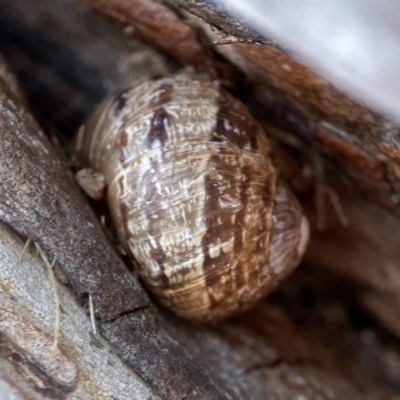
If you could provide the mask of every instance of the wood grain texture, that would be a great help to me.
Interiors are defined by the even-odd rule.
[[[0,221],[0,378],[0,400],[20,399],[77,398],[90,399],[191,400],[242,400],[265,399],[278,400],[303,396],[313,399],[350,398],[357,400],[390,399],[389,395],[368,381],[352,363],[337,358],[332,352],[303,336],[278,309],[264,305],[236,320],[206,327],[188,322],[152,307],[135,311],[113,321],[97,324],[105,338],[93,334],[89,317],[68,287],[58,285],[61,307],[61,328],[59,348],[53,361],[49,360],[54,330],[54,304],[52,284],[42,260],[32,251],[28,251],[21,262],[17,261],[25,242],[8,227]]]
[[[184,64],[190,64],[203,71],[215,76],[216,72],[214,62],[202,46],[193,29],[185,24],[173,11],[160,2],[156,1],[140,0],[90,0],[90,4],[95,8],[125,24],[134,25],[137,34],[151,44],[161,50],[171,54],[179,61]]]
[[[31,3],[24,0],[5,0],[1,2],[0,29],[0,49],[12,70],[16,74],[33,110],[44,119],[49,121],[65,135],[73,135],[88,113],[110,92],[120,90],[136,79],[146,76],[171,73],[176,69],[175,63],[167,60],[155,50],[132,38],[127,39],[127,35],[115,24],[96,12],[85,2],[73,0],[64,0],[55,7],[53,0],[42,0]]]
[[[279,400],[289,398],[385,399],[390,397],[382,393],[352,366],[328,351],[321,351],[315,340],[300,339],[300,334],[277,309],[266,306],[260,307],[235,323],[225,323],[213,328],[189,324],[167,313],[164,319],[159,311],[142,309],[102,326],[115,352],[99,345],[90,332],[90,324],[83,311],[72,308],[68,302],[75,299],[67,290],[60,291],[69,295],[62,297],[61,346],[65,351],[66,337],[70,332],[78,328],[78,334],[71,337],[72,350],[69,355],[83,364],[78,377],[83,383],[74,388],[82,397],[97,398],[107,397],[147,399],[146,385],[140,384],[138,376],[145,380],[153,392],[165,399],[264,399]],[[135,65],[125,61],[141,58],[134,48],[130,57],[126,46],[121,46],[124,36],[115,29],[109,30],[99,14],[88,12],[81,1],[61,0],[12,1],[0,0],[2,15],[2,28],[8,28],[28,41],[9,41],[8,48],[13,50],[12,55],[48,54],[51,64],[43,56],[31,61],[27,69],[26,58],[15,59],[13,64],[25,78],[26,88],[33,97],[35,107],[43,107],[42,97],[45,93],[51,104],[70,104],[63,95],[65,86],[58,84],[65,70],[76,71],[77,78],[68,81],[72,98],[77,100],[69,107],[61,107],[64,111],[61,126],[64,133],[70,129],[74,110],[81,104],[85,113],[92,106],[90,99],[98,99],[98,88],[120,87],[120,80],[138,71]],[[21,265],[16,263],[24,242],[19,239],[16,247],[8,240],[1,240],[0,275],[5,278],[0,289],[0,299],[5,292],[13,305],[19,304],[16,314],[33,322],[32,315],[36,317],[40,330],[45,323],[52,335],[53,299],[50,285],[39,261],[33,264],[34,255],[27,255]],[[0,398],[23,388],[22,379],[8,380],[4,376],[8,362],[13,368],[19,364],[0,359]],[[89,391],[94,380],[100,391],[78,392],[90,380]],[[28,313],[24,313],[18,299],[31,298]],[[117,352],[131,366],[123,370],[123,364],[111,356]],[[47,111],[52,121],[60,123],[59,115]],[[253,329],[255,324],[264,325],[262,336]],[[80,82],[93,82],[89,78],[93,78],[95,82],[82,88],[75,86]],[[24,398],[44,398],[40,393],[35,396],[30,394]],[[64,397],[74,397],[77,393],[73,391]],[[7,258],[7,249],[11,249],[11,256]],[[83,356],[74,348],[82,348]],[[96,375],[93,380],[86,373]],[[8,18],[12,12],[14,19]]]
[[[8,223],[17,231],[42,247],[50,260],[55,260],[78,295],[91,294],[96,306],[96,310],[102,319],[108,320],[115,318],[122,313],[147,304],[147,296],[119,258],[102,232],[98,221],[85,201],[63,162],[27,109],[19,91],[14,92],[15,80],[0,80],[0,219]]]

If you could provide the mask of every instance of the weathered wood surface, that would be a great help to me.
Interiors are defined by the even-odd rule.
[[[399,193],[400,188],[399,159],[397,155],[400,148],[399,130],[396,124],[365,107],[342,92],[301,64],[280,48],[269,44],[235,43],[219,45],[217,40],[223,40],[226,34],[210,28],[204,23],[203,28],[212,41],[217,42],[214,48],[241,70],[253,85],[251,95],[262,108],[266,120],[300,138],[305,146],[321,153],[334,162],[341,172],[351,177],[353,183],[372,199],[396,211],[400,200]],[[211,17],[209,22],[213,23],[215,17]]]
[[[395,334],[400,333],[400,322],[396,312],[400,307],[400,271],[399,220],[384,209],[366,200],[356,192],[342,183],[337,181],[331,185],[340,195],[340,199],[344,214],[348,220],[349,226],[344,228],[330,202],[326,201],[325,226],[322,231],[317,228],[316,214],[312,203],[305,207],[305,211],[311,222],[313,239],[306,258],[306,263],[315,268],[326,268],[336,275],[347,277],[356,284],[359,298],[366,308],[370,310],[381,319],[384,324]]]
[[[173,62],[168,63],[160,54],[129,36],[122,33],[120,27],[114,25],[90,10],[90,6],[84,2],[74,0],[64,1],[57,6],[54,2],[39,1],[35,2],[5,0],[0,4],[2,12],[0,16],[0,50],[18,77],[28,96],[31,105],[40,115],[48,120],[64,134],[73,135],[84,118],[109,92],[115,92],[125,87],[132,81],[146,75],[170,74],[175,68]]]
[[[0,219],[10,224],[17,231],[39,245],[46,253],[49,260],[54,260],[78,295],[91,294],[98,314],[103,320],[113,319],[125,312],[146,306],[148,302],[146,294],[113,250],[93,212],[85,201],[66,166],[30,114],[18,91],[13,90],[14,83],[0,78],[0,193]]]
[[[211,29],[199,19],[187,15],[180,23],[202,29],[209,39],[205,46],[215,42],[214,49],[242,71],[253,86],[250,93],[264,111],[264,117],[271,123],[300,138],[308,150],[318,151],[331,160],[340,172],[351,177],[354,184],[373,200],[397,212],[399,200],[400,176],[400,167],[398,154],[400,149],[399,130],[395,124],[352,99],[304,66],[296,61],[280,48],[266,44],[242,43],[218,44],[218,41],[235,34],[235,26],[223,26],[224,33]],[[221,15],[215,12],[215,7],[202,1],[186,2],[175,1],[176,4],[192,11],[197,9],[198,13],[218,28],[221,24]],[[120,15],[122,5],[134,9],[136,4],[134,0],[129,1],[113,0],[104,5],[102,1],[95,1],[94,5],[105,13],[115,17]],[[123,19],[116,19],[135,26],[135,19],[130,18],[125,14]],[[149,8],[142,13],[150,13],[152,7],[157,3],[149,2]],[[251,36],[246,36],[251,41]]]
[[[302,396],[310,398],[388,398],[357,371],[354,366],[302,336],[278,310],[263,305],[247,315],[232,322],[213,327],[194,326],[151,306],[127,314],[113,322],[99,323],[99,327],[108,344],[132,367],[121,374],[133,374],[128,378],[136,391],[166,399],[181,398],[278,399]],[[118,30],[98,15],[92,14],[84,4],[66,0],[55,3],[50,0],[37,0],[34,6],[28,1],[13,2],[2,0],[0,4],[4,16],[11,16],[10,21],[2,20],[1,46],[12,66],[18,71],[33,107],[58,125],[64,133],[69,133],[107,89],[115,90],[128,79],[157,71],[173,71],[151,50],[139,46],[139,56]],[[0,275],[6,280],[1,287],[0,302],[9,306],[20,305],[12,312],[48,335],[46,343],[51,347],[53,324],[53,294],[41,264],[38,282],[31,283],[30,275],[14,266],[23,243],[5,227],[5,247],[11,251],[12,256],[4,265],[0,263]],[[60,349],[78,366],[79,373],[75,384],[79,390],[86,366],[75,359],[75,351],[70,352],[66,320],[73,320],[62,312]],[[25,296],[33,296],[30,304],[35,310],[42,297],[35,297],[37,287],[46,294],[47,312],[33,319],[34,311],[23,312],[30,309]],[[82,314],[82,330],[74,336],[78,345],[82,343],[79,335],[90,336],[89,319]],[[61,381],[62,392],[74,399],[74,387],[70,385],[74,377],[73,373],[67,382]],[[50,104],[42,103],[38,94],[53,99],[62,116],[52,114]],[[29,355],[30,348],[21,349],[11,340],[4,350]],[[75,302],[74,298],[65,288],[60,290],[62,308],[67,308],[64,302]],[[53,390],[59,391],[59,383],[45,372],[41,376]],[[10,390],[15,378],[12,371],[0,384]],[[100,377],[91,377],[90,390],[94,390],[103,377],[102,372]],[[72,79],[65,70],[76,68],[79,79]],[[33,377],[27,384],[32,393],[37,392]],[[12,368],[16,365],[1,358],[2,365]],[[135,69],[135,63],[144,61],[144,69]],[[11,336],[7,326],[3,326],[2,331]],[[79,101],[84,103],[83,112],[79,111]],[[65,60],[65,67],[60,69],[60,60]],[[19,389],[25,390],[25,383],[21,381]],[[112,54],[104,57],[104,64],[99,54]],[[99,388],[107,392],[107,383]],[[92,84],[86,87],[86,76]],[[47,54],[43,61],[39,54]],[[43,393],[39,391],[38,398],[43,398]],[[25,294],[17,291],[20,286]],[[25,264],[33,256],[28,255]],[[94,347],[99,342],[92,340]],[[97,39],[104,34],[100,43]]]
[[[89,316],[83,309],[69,289],[59,284],[58,291],[61,304],[61,332],[59,349],[51,361],[51,352],[53,340],[55,307],[53,288],[44,264],[34,251],[32,246],[19,262],[19,256],[24,245],[24,241],[5,225],[0,222],[0,386],[0,399],[7,400],[13,398],[10,393],[17,392],[20,399],[67,398],[101,399],[105,398],[134,399],[154,399],[158,398],[145,382],[124,364],[99,335],[94,335],[91,326]]]
[[[167,399],[256,399],[260,398],[283,399],[304,396],[308,398],[323,398],[383,399],[390,398],[367,381],[352,364],[337,358],[333,353],[319,345],[311,342],[301,335],[279,310],[269,306],[261,306],[234,321],[212,327],[196,326],[164,313],[159,314],[157,310],[142,310],[120,318],[115,322],[99,324],[99,328],[108,340],[109,345],[99,336],[93,334],[88,315],[82,309],[68,288],[58,284],[61,307],[61,331],[59,348],[53,362],[50,358],[53,337],[54,303],[53,288],[45,267],[33,250],[27,252],[21,262],[17,260],[25,243],[4,224],[0,224],[0,382],[8,387],[8,392],[1,392],[0,398],[13,389],[23,398],[65,397],[73,399],[79,396],[86,398],[155,399],[159,397]],[[133,368],[127,368],[110,348],[109,343]]]
[[[393,336],[380,324],[374,316],[359,305],[356,295],[357,291],[357,285],[346,283],[337,274],[328,273],[326,269],[316,268],[310,268],[304,265],[280,286],[278,290],[269,297],[269,301],[277,305],[298,325],[312,337],[336,350],[340,354],[353,359],[373,378],[375,382],[389,389],[398,397],[400,393],[400,358],[398,340]]]
[[[256,28],[265,35],[275,37],[281,46],[285,45],[306,64],[311,66],[323,76],[362,102],[392,117],[396,122],[400,122],[400,86],[399,71],[395,66],[400,63],[400,50],[398,38],[400,33],[400,28],[397,22],[400,18],[400,6],[397,1],[383,0],[378,3],[374,0],[355,0],[350,3],[346,0],[337,0],[333,3],[305,0],[300,2],[293,0],[250,0],[246,2],[235,0],[184,0],[189,3],[216,3],[224,6],[239,19],[247,18],[252,28]]]
[[[316,241],[311,240],[309,259],[311,263],[334,269],[340,274],[346,269],[346,277],[359,282],[368,282],[367,286],[360,290],[361,301],[396,334],[400,334],[399,326],[395,321],[398,308],[397,289],[395,282],[400,272],[400,263],[396,252],[388,249],[389,244],[375,247],[374,260],[381,258],[383,262],[365,262],[364,256],[368,252],[362,232],[362,227],[368,227],[373,233],[375,244],[384,242],[385,238],[400,230],[400,159],[398,155],[400,150],[399,128],[393,122],[383,117],[350,98],[291,57],[278,46],[267,44],[241,43],[220,44],[218,42],[235,35],[235,27],[223,26],[223,33],[215,29],[211,30],[203,21],[187,14],[181,21],[204,31],[211,42],[216,42],[213,48],[240,69],[251,83],[251,87],[247,89],[246,98],[258,112],[259,117],[281,133],[281,138],[287,143],[294,143],[308,158],[309,164],[313,164],[315,155],[319,161],[320,174],[314,173],[315,186],[335,184],[329,181],[330,171],[341,176],[352,191],[359,191],[360,197],[353,195],[351,208],[368,209],[355,221],[353,217],[350,222],[349,234],[354,245],[341,241],[346,257],[331,257],[332,240],[342,235],[343,229],[336,215],[329,209],[330,217],[339,222],[335,228],[329,227],[329,233],[319,235],[316,228],[314,234]],[[215,6],[201,1],[180,2],[175,0],[175,4],[200,15],[217,28],[221,27],[221,15],[215,12]],[[347,203],[345,187],[336,190],[340,204],[343,190],[343,202]],[[307,203],[309,213],[312,217],[321,211]],[[121,4],[120,0],[109,2],[105,12]],[[315,248],[324,248],[326,257],[320,260]],[[374,218],[375,209],[380,209],[380,218]],[[377,204],[378,208],[364,201],[363,197]],[[345,205],[344,215],[352,211]],[[380,278],[390,276],[393,282]]]

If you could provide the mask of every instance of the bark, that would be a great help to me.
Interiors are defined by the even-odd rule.
[[[340,196],[341,205],[349,223],[348,228],[342,225],[330,202],[326,200],[325,226],[323,230],[318,230],[314,205],[304,206],[312,227],[312,238],[306,259],[306,263],[316,268],[326,268],[335,274],[347,278],[356,285],[359,298],[366,308],[378,316],[387,327],[395,334],[400,334],[400,324],[396,314],[400,306],[400,250],[397,239],[400,222],[398,217],[368,201],[339,181],[332,181],[332,187]]]
[[[110,92],[116,92],[126,87],[132,81],[145,76],[169,74],[176,69],[173,62],[166,62],[162,56],[147,46],[121,32],[121,28],[114,25],[90,10],[87,3],[75,0],[64,1],[58,6],[50,1],[40,1],[36,2],[4,0],[0,3],[2,11],[0,18],[0,50],[17,76],[34,110],[43,118],[49,121],[65,135],[72,135],[89,112]]]
[[[159,1],[136,0],[131,1],[119,0],[108,1],[102,0],[89,0],[90,4],[96,9],[115,19],[124,25],[133,26],[135,35],[160,50],[170,55],[183,65],[191,65],[201,72],[206,73],[212,78],[220,78],[229,86],[234,86],[239,78],[237,70],[230,67],[222,60],[216,58],[213,53],[212,46],[208,46],[205,37],[198,36],[196,30],[181,20],[177,14],[166,5]]]
[[[220,5],[217,6],[209,1],[205,2],[201,0],[171,0],[170,3],[197,16],[216,28],[221,32],[226,35],[228,40],[227,44],[229,41],[236,42],[234,41],[252,43],[269,43],[271,42],[255,31],[246,20],[239,20],[233,17]]]
[[[398,341],[368,312],[359,305],[356,298],[357,288],[352,284],[345,284],[343,278],[334,273],[328,273],[325,269],[304,267],[295,270],[293,275],[283,283],[275,293],[270,296],[269,300],[283,309],[288,316],[311,336],[334,349],[344,356],[354,359],[373,379],[377,383],[389,389],[399,397],[400,391],[400,355],[398,351]]]
[[[150,303],[146,308],[136,308],[112,321],[97,323],[103,339],[90,333],[89,319],[77,304],[68,287],[59,287],[61,306],[61,328],[60,349],[53,364],[48,361],[52,341],[54,306],[52,288],[41,263],[30,253],[17,268],[17,261],[23,242],[1,224],[0,293],[1,372],[0,386],[11,392],[17,390],[22,398],[64,397],[123,398],[205,399],[312,398],[389,398],[388,394],[375,387],[354,365],[302,335],[278,309],[263,304],[239,319],[214,326],[194,325],[169,314]],[[36,87],[24,85],[31,100],[40,92],[49,96],[63,111],[65,121],[71,121],[76,114],[66,93],[78,93],[84,104],[83,115],[89,110],[104,88],[116,89],[127,79],[140,77],[158,69],[168,71],[168,66],[152,51],[137,43],[138,58],[124,36],[98,15],[92,14],[80,3],[40,0],[33,6],[27,1],[13,2],[2,0],[0,4],[8,18],[1,26],[4,33],[2,47],[11,63],[23,78],[26,65],[20,61],[27,60],[31,74],[25,83],[36,82]],[[34,201],[15,187],[14,166],[18,167],[21,158],[0,158],[12,161],[1,176],[18,196],[3,201],[0,209],[15,228],[37,232],[31,237],[48,250],[50,257],[56,252],[58,262],[73,257],[63,268],[79,293],[99,288],[97,308],[111,295],[108,288],[100,292],[102,286],[108,286],[109,272],[96,273],[96,285],[92,279],[94,270],[76,267],[88,265],[99,268],[110,257],[116,265],[122,265],[113,248],[105,240],[100,226],[82,200],[72,200],[77,192],[61,162],[41,134],[38,141],[54,156],[50,164],[45,157],[35,161],[39,153],[29,152],[30,167],[26,169],[29,185],[43,173],[50,187],[38,194]],[[77,215],[92,223],[90,237],[96,237],[103,253],[91,264],[86,252],[90,243],[81,229],[87,229],[83,219],[79,224],[70,216]],[[59,213],[54,214],[55,220],[40,217],[53,209],[53,205],[46,202],[51,194],[63,199],[71,214],[59,225]],[[33,134],[39,130],[21,103],[13,112],[20,115],[22,136],[24,126]],[[31,220],[37,224],[24,223],[11,207],[25,203],[30,200],[29,207],[23,207],[25,221]],[[71,79],[66,70],[76,69],[79,79]],[[131,274],[119,284],[136,284]],[[48,106],[43,108],[52,121],[58,122]],[[5,127],[11,120],[7,112],[1,119]],[[31,136],[20,150],[34,146]],[[15,93],[14,83],[2,93]],[[59,231],[63,233],[61,242],[54,243]],[[66,133],[76,124],[76,120],[67,128],[60,125]],[[41,104],[35,100],[32,105],[38,110]],[[134,59],[144,68],[136,70]],[[120,305],[117,297],[109,306]],[[12,138],[17,133],[10,130],[8,138]],[[19,41],[15,41],[15,32],[19,32]],[[70,226],[79,228],[78,232],[70,230]],[[66,67],[59,62],[67,58]],[[58,46],[51,46],[53,40],[58,41]],[[34,174],[40,166],[42,172]],[[36,342],[43,344],[38,350]],[[70,240],[76,241],[71,248]],[[59,85],[60,80],[68,85]],[[53,229],[56,221],[59,228]]]
[[[325,158],[330,159],[342,174],[346,174],[359,189],[372,200],[397,212],[399,199],[398,194],[400,187],[399,160],[398,153],[400,148],[399,131],[395,124],[352,99],[297,61],[281,48],[266,44],[232,43],[221,45],[215,44],[215,49],[241,70],[253,85],[250,95],[262,110],[264,119],[274,125],[301,139],[305,147],[321,153]],[[215,43],[223,39],[225,35],[203,24],[203,29]]]
[[[276,46],[245,43],[220,44],[214,48],[241,70],[253,85],[247,97],[267,126],[267,132],[278,135],[283,142],[294,144],[308,159],[308,164],[314,164],[313,158],[317,156],[320,166],[314,167],[315,186],[333,186],[344,215],[349,221],[350,229],[345,229],[336,211],[331,207],[324,211],[320,209],[311,201],[306,201],[304,205],[314,226],[314,232],[307,261],[321,268],[327,268],[358,283],[360,301],[394,333],[400,335],[400,328],[396,316],[399,305],[397,281],[400,269],[399,255],[396,249],[395,237],[400,228],[399,212],[400,186],[399,130],[396,124],[355,101],[291,57],[288,53]],[[205,19],[217,28],[221,26],[220,16],[212,12],[216,7],[200,1],[180,2],[176,2]],[[203,24],[203,29],[214,42],[234,33],[227,25],[222,33]],[[322,213],[328,218],[326,229],[319,233],[317,216]],[[337,178],[330,179],[333,174],[340,175],[345,184],[337,184]]]
[[[206,1],[174,1],[173,3],[203,18],[216,29],[212,30],[205,24],[188,16],[177,24],[201,27],[212,43],[216,43],[214,48],[241,70],[254,86],[251,94],[267,113],[268,121],[294,135],[301,137],[306,146],[315,149],[331,159],[342,173],[349,175],[360,189],[373,200],[396,211],[399,198],[397,194],[400,187],[398,129],[395,124],[375,113],[337,89],[303,65],[297,62],[278,46],[251,44],[256,41],[263,42],[263,38],[256,36],[241,23],[234,23],[227,13]],[[137,17],[122,11],[137,9],[137,2],[116,0],[110,2],[92,1],[96,8],[124,22],[137,26]],[[163,48],[183,62],[195,65],[192,61],[185,59],[185,50],[173,45],[173,49]],[[166,10],[166,7],[156,2],[147,2],[146,8],[141,2],[141,15],[150,15],[154,7]],[[167,32],[157,32],[149,41],[156,46],[168,36]],[[218,44],[225,41],[227,35],[233,43],[237,39],[251,43]],[[141,20],[139,30],[146,29],[146,23]],[[162,23],[157,23],[158,29],[162,29]]]
[[[391,0],[384,0],[378,4],[373,0],[355,0],[350,4],[345,0],[339,0],[334,3],[316,3],[312,0],[299,2],[291,0],[250,0],[245,3],[234,0],[211,0],[215,3],[224,5],[239,18],[248,17],[252,27],[257,27],[259,31],[268,36],[273,35],[279,38],[279,44],[288,46],[295,56],[318,72],[328,80],[370,107],[379,110],[399,123],[400,91],[398,70],[394,66],[400,64],[400,56],[398,38],[400,31],[397,22],[400,17],[400,8],[398,3]],[[210,0],[204,0],[208,4]]]
[[[172,11],[159,2],[148,1],[144,0],[137,0],[132,2],[120,1],[91,0],[91,5],[95,8],[125,24],[131,24],[138,31],[142,38],[156,46],[158,48],[169,53],[175,58],[185,64],[190,64],[205,72],[216,75],[212,62],[199,42],[194,31],[180,20],[178,16]]]
[[[125,365],[100,336],[93,334],[88,314],[84,311],[68,288],[57,284],[61,306],[61,331],[59,348],[51,360],[54,329],[54,314],[55,310],[53,288],[45,266],[35,252],[28,250],[22,260],[18,260],[24,241],[5,225],[0,222],[0,388],[0,399],[10,399],[16,392],[21,399],[72,398],[98,399],[107,398],[132,399],[159,399],[142,379]]]
[[[0,224],[0,383],[6,388],[0,397],[15,390],[21,398],[75,398],[79,396],[87,398],[154,399],[158,398],[173,399],[256,399],[260,398],[281,399],[302,396],[309,398],[323,398],[384,399],[390,397],[365,379],[354,365],[335,356],[331,351],[306,339],[278,309],[264,304],[236,320],[211,327],[191,324],[155,308],[138,310],[113,322],[99,323],[99,327],[106,340],[92,332],[89,318],[68,288],[58,284],[61,307],[61,331],[59,348],[52,361],[50,357],[53,338],[54,312],[53,288],[44,264],[33,251],[28,251],[21,262],[17,260],[25,243],[4,224]],[[127,368],[110,348],[110,345],[133,368]]]
[[[78,295],[89,294],[93,297],[97,312],[103,320],[113,319],[125,312],[147,305],[147,296],[122,262],[114,252],[93,212],[84,200],[66,167],[47,138],[30,115],[20,95],[12,90],[13,82],[0,80],[0,101],[1,115],[0,140],[0,219],[12,225],[15,230],[39,245],[46,253],[49,260],[55,260]]]
[[[360,302],[395,334],[400,336],[400,328],[396,316],[399,305],[398,292],[399,257],[395,239],[400,228],[399,213],[399,129],[394,123],[355,101],[291,57],[277,45],[260,45],[245,43],[234,43],[234,37],[251,42],[255,39],[247,34],[241,35],[224,11],[207,2],[197,1],[174,1],[177,5],[204,19],[216,29],[212,30],[200,21],[195,24],[190,16],[186,16],[186,22],[193,26],[201,26],[212,41],[218,43],[228,38],[227,44],[222,45],[216,44],[215,49],[237,66],[254,85],[246,99],[254,104],[259,116],[267,123],[267,131],[284,142],[293,145],[305,155],[307,164],[302,173],[310,166],[317,186],[332,187],[343,210],[343,215],[349,222],[349,228],[345,228],[336,210],[332,208],[329,197],[325,197],[326,211],[321,210],[310,197],[303,203],[313,226],[313,232],[307,262],[318,268],[327,268],[337,276],[349,280]],[[326,220],[325,230],[319,231],[317,217],[322,213]],[[341,176],[345,184],[339,182],[330,171]],[[316,154],[319,165],[316,169],[313,159]]]

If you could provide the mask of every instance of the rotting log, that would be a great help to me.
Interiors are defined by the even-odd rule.
[[[52,360],[51,355],[54,330],[54,316],[55,312],[53,287],[44,263],[32,249],[28,250],[19,262],[19,257],[24,244],[23,240],[4,224],[0,224],[0,384],[4,388],[0,392],[0,399],[10,399],[15,391],[21,399],[62,398],[90,398],[151,399],[158,398],[144,381],[124,364],[99,335],[93,334],[89,316],[77,301],[71,290],[61,285],[57,285],[61,306],[61,334],[59,347]]]
[[[305,262],[309,265],[319,270],[322,266],[338,276],[344,276],[356,285],[359,299],[365,307],[379,317],[384,324],[395,334],[400,333],[400,323],[395,310],[400,308],[400,249],[398,241],[399,220],[388,211],[368,201],[340,181],[332,179],[332,187],[340,196],[342,210],[348,221],[348,228],[342,225],[331,203],[327,201],[325,217],[325,225],[323,230],[318,229],[313,204],[304,205],[304,209],[311,222],[313,238]]]
[[[11,225],[15,230],[40,246],[46,253],[49,260],[54,260],[78,295],[92,295],[98,315],[104,320],[111,320],[126,312],[148,305],[146,294],[113,250],[93,212],[85,201],[67,168],[48,139],[31,116],[19,91],[14,89],[15,81],[10,79],[9,75],[0,76],[0,192],[0,219]]]
[[[192,16],[186,16],[186,21],[202,29],[214,45],[214,49],[242,71],[253,87],[247,95],[260,108],[260,117],[266,121],[303,141],[307,151],[313,150],[319,152],[336,164],[341,173],[351,177],[354,185],[373,200],[391,209],[395,212],[398,208],[400,184],[400,166],[397,154],[400,147],[399,130],[395,123],[364,106],[336,88],[326,80],[315,74],[311,69],[295,60],[287,51],[272,43],[243,43],[237,42],[218,44],[229,34],[234,34],[234,30],[225,25],[222,32],[216,28],[221,25],[221,15],[215,12],[215,7],[202,1],[189,1],[187,6],[181,0],[175,3],[205,18],[213,27]],[[205,12],[208,8],[212,9],[209,13]]]
[[[283,142],[294,144],[314,170],[312,175],[317,192],[322,186],[332,193],[332,187],[338,179],[342,179],[351,191],[360,193],[352,195],[353,207],[368,208],[372,214],[370,219],[367,210],[363,216],[363,222],[351,220],[348,235],[356,245],[344,249],[351,260],[349,264],[344,257],[330,257],[329,261],[315,258],[316,253],[313,249],[320,247],[327,250],[331,247],[332,225],[329,229],[330,233],[319,235],[315,216],[322,211],[308,199],[304,203],[315,224],[314,229],[315,244],[311,239],[309,261],[320,268],[335,269],[338,274],[357,282],[365,282],[364,290],[360,287],[360,301],[395,333],[400,336],[399,325],[395,322],[398,306],[395,283],[375,277],[388,275],[396,280],[400,270],[399,259],[394,251],[384,253],[388,246],[375,246],[374,259],[381,258],[384,262],[365,262],[362,252],[364,234],[356,235],[366,226],[374,232],[395,232],[400,229],[400,185],[399,130],[396,124],[354,100],[290,56],[286,51],[267,39],[261,40],[256,32],[246,32],[229,19],[224,25],[224,11],[207,1],[189,1],[171,1],[167,2],[194,14],[184,13],[180,20],[209,39],[202,42],[209,52],[210,46],[232,63],[231,67],[240,69],[249,85],[242,83],[246,90],[239,92],[261,120],[271,127],[270,132],[278,133]],[[96,8],[113,17],[119,12],[121,4],[135,6],[135,0],[128,1],[114,0],[107,2],[107,7],[101,0],[91,0]],[[328,219],[337,218],[338,224],[335,235],[340,236],[344,228],[340,226],[349,210],[338,216],[327,206]],[[348,202],[347,188],[340,186],[334,192],[340,207],[343,190],[343,202]],[[124,20],[116,18],[121,22],[135,26],[135,21],[127,16]],[[386,233],[380,238],[378,233],[374,243],[383,242]],[[374,211],[382,215],[379,221],[374,216]],[[383,289],[383,280],[388,289]]]
[[[302,396],[328,398],[333,395],[342,398],[388,398],[388,396],[371,385],[350,363],[343,361],[331,352],[304,338],[277,309],[261,306],[250,313],[232,322],[213,327],[194,326],[151,306],[128,314],[114,321],[99,324],[99,329],[114,349],[131,367],[127,373],[135,372],[131,383],[150,395],[156,393],[163,398],[249,398],[291,398]],[[2,28],[9,40],[2,47],[9,61],[22,77],[33,107],[38,110],[42,104],[36,95],[41,91],[28,85],[36,81],[46,94],[52,93],[63,116],[46,114],[65,133],[69,133],[107,89],[114,91],[131,79],[142,75],[132,75],[138,60],[145,60],[141,74],[160,70],[169,72],[159,55],[135,41],[132,47],[121,32],[98,15],[92,14],[85,5],[70,1],[55,2],[42,0],[33,4],[24,1],[12,2],[1,0],[5,15],[13,15],[9,22],[3,20]],[[34,52],[35,40],[19,48],[13,41],[12,25],[22,29],[24,38],[34,33],[45,42],[40,42],[41,51],[47,49],[45,61]],[[58,70],[59,60],[67,60],[67,64],[77,66],[77,79],[71,79],[65,69]],[[29,275],[17,275],[16,284],[8,285],[11,279],[6,280],[3,292],[10,288],[8,295],[12,295],[21,282],[28,281]],[[18,244],[14,250],[11,264],[18,274],[14,266],[23,243],[6,229]],[[48,316],[54,313],[51,289],[47,281],[47,286]],[[52,338],[52,316],[45,327],[39,317],[38,326]],[[63,327],[63,321],[60,349],[66,351]],[[84,327],[90,332],[89,320],[86,316]],[[67,292],[70,299],[74,300],[66,287],[60,293]],[[58,85],[60,76],[67,85]],[[51,38],[58,42],[58,46],[47,46],[53,43]],[[136,44],[141,57],[135,57]],[[3,380],[1,384],[10,385],[11,380]],[[104,35],[100,44],[96,35]],[[70,124],[67,130],[60,120]],[[78,116],[71,124],[71,115]],[[28,70],[23,68],[28,59]],[[39,265],[44,280],[43,266]],[[51,347],[52,339],[45,342]],[[12,303],[18,304],[14,296]],[[65,303],[61,296],[61,307]],[[66,384],[63,390],[71,388]],[[88,87],[84,82],[92,82]]]
[[[57,6],[51,1],[40,1],[34,2],[5,0],[0,4],[2,11],[0,18],[0,48],[8,63],[15,72],[29,99],[31,106],[41,118],[49,121],[65,135],[71,136],[85,117],[108,93],[119,91],[131,82],[144,76],[167,74],[177,69],[173,61],[169,62],[153,49],[123,33],[119,27],[112,24],[92,11],[87,3],[70,0],[65,0]]]
[[[59,346],[53,361],[50,357],[54,328],[54,289],[43,262],[33,251],[28,251],[20,262],[19,257],[25,242],[5,225],[0,222],[0,382],[7,390],[0,393],[0,399],[8,398],[6,394],[16,390],[20,397],[40,399],[50,395],[54,398],[82,398],[158,399],[222,399],[295,398],[302,395],[308,398],[322,398],[385,399],[390,397],[367,380],[354,365],[339,358],[329,350],[306,339],[277,308],[262,305],[234,321],[210,327],[191,324],[159,310],[142,309],[119,318],[115,322],[99,323],[98,327],[106,339],[93,333],[88,314],[82,308],[68,287],[57,284],[61,307],[61,330]],[[122,363],[122,358],[131,368]]]
[[[398,349],[398,340],[386,330],[373,315],[359,305],[357,298],[358,285],[349,280],[344,283],[343,278],[334,273],[328,273],[326,269],[308,267],[304,264],[269,297],[269,301],[279,306],[289,318],[316,340],[325,344],[344,356],[353,359],[375,382],[391,391],[398,396],[400,389],[400,355]]]

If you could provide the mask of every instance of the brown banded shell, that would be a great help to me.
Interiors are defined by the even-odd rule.
[[[104,174],[108,189],[107,200],[119,234],[127,249],[140,264],[140,274],[147,287],[161,303],[183,317],[201,320],[219,320],[246,310],[269,291],[299,263],[308,241],[308,224],[295,198],[285,187],[277,183],[277,172],[271,160],[270,145],[262,130],[242,103],[223,90],[217,82],[187,74],[181,74],[172,77],[137,82],[115,97],[104,101],[80,130],[77,141],[77,149],[87,160],[92,168]]]

